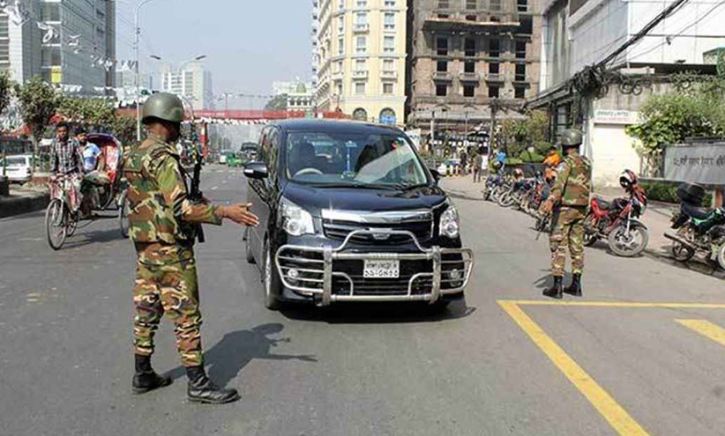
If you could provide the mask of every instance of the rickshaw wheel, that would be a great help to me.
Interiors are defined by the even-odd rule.
[[[59,250],[63,245],[67,237],[70,224],[69,221],[69,212],[64,202],[58,199],[55,199],[51,201],[46,210],[45,223],[47,239],[50,246],[53,250]]]
[[[68,229],[67,236],[70,236],[69,237],[74,235],[78,227],[79,221],[77,214],[76,216],[72,217],[69,216],[68,221],[69,219],[68,225]]]

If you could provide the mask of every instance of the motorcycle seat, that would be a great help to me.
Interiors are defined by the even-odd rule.
[[[597,204],[601,210],[609,210],[613,209],[614,205],[612,202],[609,202],[605,200],[600,197],[595,197]]]
[[[698,220],[706,220],[710,218],[714,214],[714,210],[710,210],[702,207],[697,207],[683,201],[680,206],[682,212],[688,216]]]

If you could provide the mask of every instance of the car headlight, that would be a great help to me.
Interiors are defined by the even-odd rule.
[[[287,200],[282,200],[281,207],[282,226],[287,233],[292,236],[300,236],[306,234],[315,234],[314,226],[312,217],[310,213],[293,203]]]
[[[459,216],[457,210],[454,205],[449,203],[449,207],[445,210],[441,216],[440,221],[440,235],[445,236],[449,238],[458,238],[460,230],[460,225]]]

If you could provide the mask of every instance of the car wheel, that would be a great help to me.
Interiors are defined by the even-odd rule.
[[[245,237],[245,255],[246,261],[250,264],[256,264],[256,260],[255,260],[251,247],[250,243],[251,244],[250,240],[251,236],[251,231],[249,227],[247,227]]]
[[[432,304],[429,304],[426,309],[426,312],[430,315],[440,315],[446,312],[452,302],[451,300],[445,300],[441,299]]]
[[[267,309],[272,310],[278,310],[280,306],[280,302],[278,298],[281,292],[281,281],[274,265],[269,246],[269,242],[267,241],[264,246],[264,256],[263,281],[265,296],[264,304]]]

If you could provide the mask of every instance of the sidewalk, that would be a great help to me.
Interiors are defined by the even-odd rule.
[[[705,260],[698,257],[687,263],[682,263],[673,259],[671,253],[671,241],[664,237],[664,232],[672,232],[670,220],[673,212],[678,206],[674,204],[655,202],[650,202],[644,216],[639,219],[649,228],[649,242],[644,254],[674,266],[695,270],[704,274],[711,275],[721,278],[725,278],[725,271],[714,269]],[[443,189],[456,196],[471,200],[481,200],[481,193],[484,183],[474,184],[472,175],[464,176],[443,177],[440,184]],[[606,200],[610,200],[621,197],[625,194],[621,188],[603,188],[594,193]]]
[[[32,212],[46,208],[49,201],[48,193],[46,187],[29,187],[10,184],[10,197],[0,196],[0,218],[4,218],[16,215]]]

